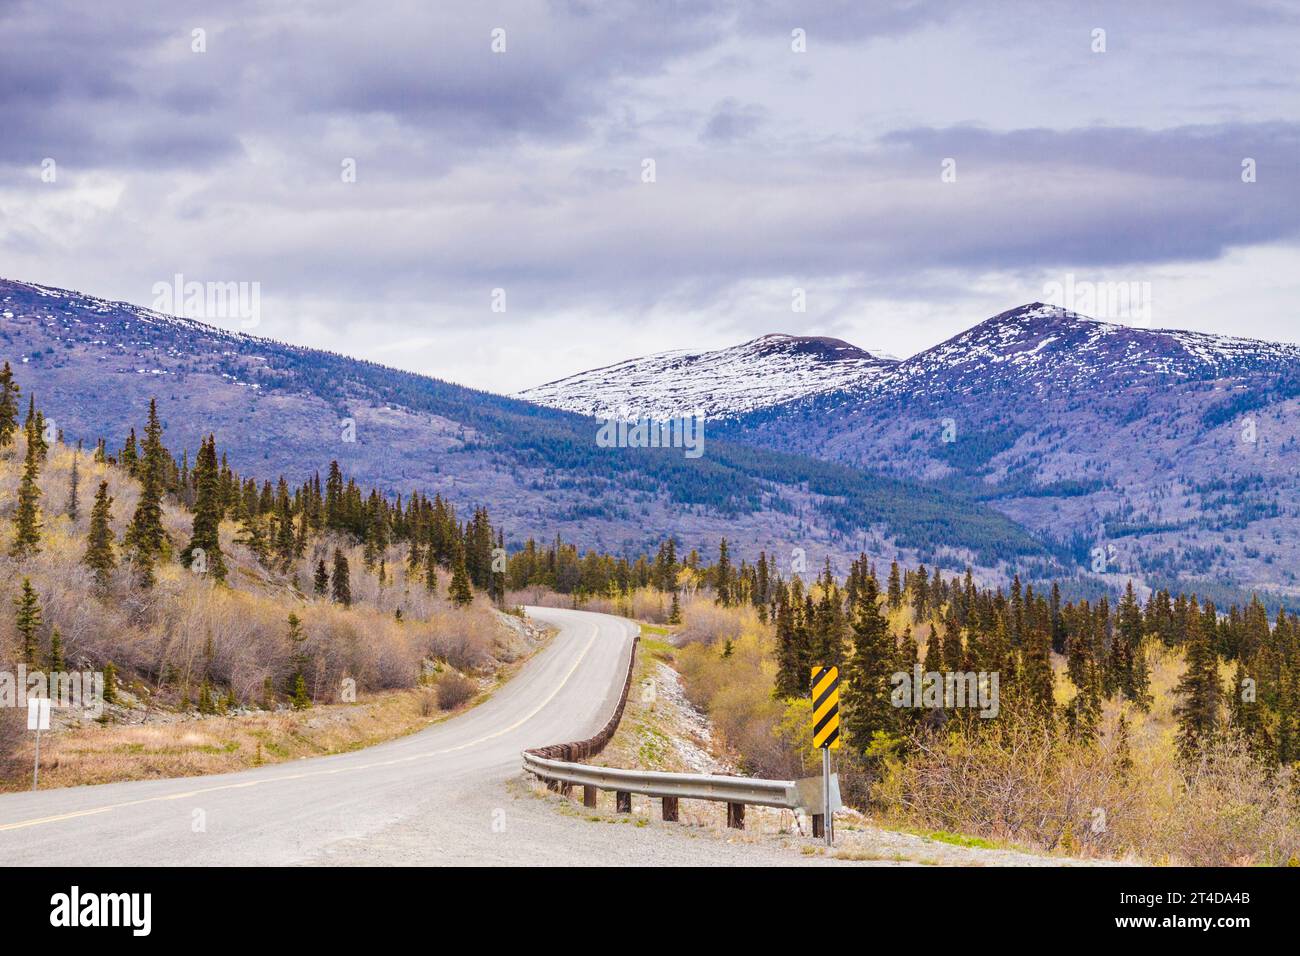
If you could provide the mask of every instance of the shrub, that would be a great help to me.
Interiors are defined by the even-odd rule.
[[[477,686],[474,681],[458,673],[450,672],[440,678],[436,686],[438,706],[443,710],[452,710],[469,701],[476,694]]]

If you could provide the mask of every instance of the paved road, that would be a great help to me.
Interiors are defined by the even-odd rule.
[[[530,614],[561,629],[555,639],[488,701],[464,715],[407,737],[360,751],[217,776],[123,783],[0,796],[0,862],[7,864],[287,864],[319,861],[333,846],[348,845],[428,811],[440,799],[450,807],[457,795],[490,790],[495,804],[475,828],[490,833],[509,828],[507,779],[517,776],[521,749],[586,737],[607,721],[623,683],[635,625],[620,618],[568,610],[533,608]]]
[[[703,838],[687,827],[655,821],[649,827],[611,826],[564,811],[530,793],[519,765],[522,749],[588,737],[609,718],[625,676],[635,625],[618,617],[561,609],[529,608],[531,616],[559,627],[557,636],[488,701],[464,715],[407,737],[360,751],[227,774],[0,795],[0,865],[607,865],[720,864],[765,865],[813,862],[788,852]]]

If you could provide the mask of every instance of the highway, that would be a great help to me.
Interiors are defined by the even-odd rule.
[[[595,823],[561,811],[529,793],[520,768],[520,752],[526,748],[584,738],[595,732],[612,714],[625,674],[637,625],[617,617],[565,609],[529,608],[530,616],[559,628],[556,637],[487,701],[464,714],[406,737],[362,750],[215,776],[146,781],[0,795],[0,863],[7,865],[526,865],[745,863],[791,862],[790,857],[764,848],[707,841],[708,849],[677,825],[638,828]]]

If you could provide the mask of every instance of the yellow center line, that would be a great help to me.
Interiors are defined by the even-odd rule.
[[[459,751],[501,736],[519,727],[534,717],[555,698],[568,682],[586,657],[598,634],[598,628],[593,623],[591,637],[562,680],[543,701],[527,714],[512,724],[463,744],[448,748],[424,752],[405,757],[365,764],[353,767],[339,767],[278,776],[265,779],[226,784],[171,794],[161,795],[52,816],[31,819],[0,825],[0,832],[26,828],[98,814],[145,804],[193,797],[214,792],[259,786],[265,783],[275,783],[340,773],[346,773],[409,762]]]

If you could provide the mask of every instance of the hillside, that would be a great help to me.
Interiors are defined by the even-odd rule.
[[[772,334],[729,348],[705,352],[669,351],[585,372],[517,393],[519,397],[547,406],[589,415],[623,415],[668,419],[699,412],[712,419],[730,418],[797,399],[843,390],[865,389],[883,377],[897,364],[897,360],[876,357],[840,339]]]
[[[1295,566],[1300,562],[1300,512],[1294,502],[1300,489],[1300,434],[1295,423],[1300,390],[1300,346],[1174,330],[1152,330],[1101,322],[1042,303],[1032,303],[991,318],[934,347],[829,390],[810,388],[803,396],[764,407],[722,406],[715,431],[733,440],[883,472],[989,505],[1032,532],[1044,548],[1064,556],[1068,566],[1087,577],[1134,575],[1152,585],[1185,584],[1228,601],[1255,589],[1272,593],[1271,605],[1300,592]],[[667,368],[644,396],[621,394],[626,405],[653,404],[680,388]],[[584,376],[575,376],[573,396],[562,395],[559,382],[548,400],[557,404],[586,401]],[[640,364],[656,367],[655,356]]]
[[[72,292],[5,280],[0,283],[0,352],[69,440],[105,438],[118,448],[138,411],[156,397],[170,446],[193,449],[211,431],[221,447],[236,447],[248,473],[266,481],[324,471],[334,459],[354,478],[394,496],[417,488],[428,495],[439,494],[462,511],[489,503],[511,545],[561,535],[582,545],[628,554],[653,550],[665,534],[676,534],[683,549],[712,553],[722,537],[730,538],[738,557],[804,552],[812,564],[865,551],[876,557],[906,556],[995,570],[1004,561],[1051,563],[1051,552],[998,512],[937,489],[919,489],[904,478],[879,480],[858,470],[785,453],[706,438],[704,457],[687,460],[680,449],[599,448],[595,441],[596,422],[583,417],[334,354],[274,342]]]

